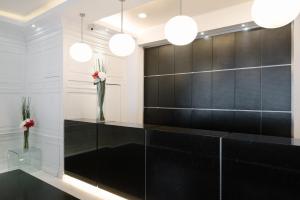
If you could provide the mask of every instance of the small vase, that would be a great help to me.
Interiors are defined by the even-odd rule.
[[[100,81],[97,85],[97,95],[98,103],[97,108],[98,106],[97,113],[97,121],[104,122],[105,120],[103,108],[105,95],[105,82],[107,81]]]
[[[30,129],[24,131],[24,146],[23,144],[24,150],[28,150],[29,148],[29,130]]]

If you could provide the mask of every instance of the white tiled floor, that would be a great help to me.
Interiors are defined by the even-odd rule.
[[[72,195],[73,196],[82,200],[124,200],[124,198],[119,197],[106,191],[99,189],[93,189],[97,191],[95,192],[87,192],[86,187],[75,186],[68,183],[67,183],[62,179],[55,177],[52,176],[44,172],[40,171],[33,173],[30,174],[41,180],[63,191]],[[87,187],[92,187],[88,185]]]

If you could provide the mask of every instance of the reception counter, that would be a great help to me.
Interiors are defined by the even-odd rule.
[[[297,188],[300,184],[300,160],[298,156],[300,152],[300,141],[286,138],[204,130],[169,127],[151,125],[118,123],[111,122],[99,123],[93,120],[80,119],[78,120],[65,120],[65,173],[120,195],[128,199],[167,200],[194,200],[198,199],[213,200],[233,200],[300,199],[300,192]]]

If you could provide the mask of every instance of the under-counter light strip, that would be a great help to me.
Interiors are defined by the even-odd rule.
[[[253,67],[235,68],[224,69],[210,70],[203,71],[187,72],[177,73],[167,74],[149,75],[144,76],[145,78],[158,77],[164,76],[185,75],[192,74],[209,73],[216,72],[231,71],[244,70],[257,69],[266,68],[283,67],[289,67],[293,64],[281,64],[279,65],[273,65],[259,66]]]
[[[124,198],[111,193],[89,184],[72,177],[64,174],[62,179],[63,179],[64,182],[73,186],[79,189],[80,190],[90,194],[94,196],[98,197],[102,200],[128,200]]]

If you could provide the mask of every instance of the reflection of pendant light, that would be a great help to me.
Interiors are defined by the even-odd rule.
[[[269,28],[276,28],[284,26],[292,22],[298,15],[300,11],[300,0],[255,0],[252,6],[252,18],[255,22],[258,25],[262,27]]]
[[[70,48],[69,52],[71,57],[75,60],[79,62],[85,62],[89,61],[92,57],[92,51],[91,47],[87,44],[83,42],[83,17],[85,17],[85,14],[81,13],[80,15],[81,19],[81,41],[79,42],[74,43]]]
[[[181,46],[184,45],[191,43],[196,37],[198,32],[198,29],[197,24],[194,19],[188,16],[182,15],[182,0],[180,0],[180,15],[174,17],[169,20],[165,26],[165,36],[169,42],[175,45]]]
[[[118,56],[123,57],[128,56],[133,53],[134,49],[135,51],[135,45],[136,47],[135,41],[130,34],[123,33],[123,10],[123,4],[125,0],[120,0],[121,2],[121,33],[116,33],[118,34],[113,35],[109,42],[109,47],[112,53]]]

